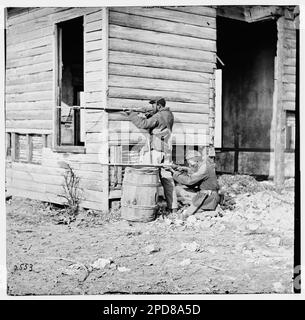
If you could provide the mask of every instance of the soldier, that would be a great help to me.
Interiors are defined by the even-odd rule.
[[[137,112],[131,110],[127,111],[129,118],[132,122],[135,125],[140,129],[146,129],[150,133],[148,144],[141,149],[140,162],[148,164],[169,164],[171,160],[172,148],[171,137],[174,120],[173,114],[168,107],[166,107],[166,100],[162,98],[158,100],[151,100],[150,103],[152,105],[145,117],[139,116]],[[170,172],[165,170],[162,167],[160,174],[161,182],[163,187],[168,209],[173,212],[177,212],[177,199],[174,180]]]
[[[189,170],[175,170],[169,166],[166,170],[171,171],[173,175],[173,179],[181,185],[176,185],[176,191],[178,196],[184,204],[191,204],[182,214],[182,219],[185,219],[189,216],[197,212],[208,210],[215,210],[220,201],[219,190],[215,169],[215,165],[205,156],[202,156],[200,152],[193,150],[186,153],[186,160],[189,166]]]

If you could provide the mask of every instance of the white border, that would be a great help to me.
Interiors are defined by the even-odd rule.
[[[247,1],[208,1],[192,0],[188,1],[168,0],[143,0],[139,1],[133,0],[98,0],[75,1],[68,0],[54,1],[38,0],[40,1],[20,0],[9,1],[3,0],[0,7],[0,16],[1,30],[0,34],[1,48],[3,48],[4,38],[4,7],[31,7],[35,6],[39,7],[48,6],[73,7],[82,6],[86,7],[93,6],[97,7],[108,6],[155,6],[178,5],[300,5],[301,18],[305,11],[305,7],[300,0],[296,1]],[[152,301],[157,299],[186,300],[233,300],[237,299],[250,300],[267,300],[271,299],[280,300],[298,300],[305,299],[304,280],[303,283],[303,292],[300,294],[263,294],[257,295],[253,294],[207,295],[139,295],[118,296],[110,295],[93,296],[91,295],[85,296],[27,296],[21,297],[7,296],[6,291],[6,284],[0,281],[0,298],[7,300],[55,300],[59,299],[66,300],[86,300],[90,299],[95,300],[148,300]],[[1,159],[0,170],[0,178],[1,182],[0,195],[0,258],[0,278],[3,274],[3,266],[6,266],[6,221],[4,177],[5,177],[5,156],[4,103],[4,53],[1,49],[0,56],[0,65],[2,72],[0,72],[0,86],[1,84],[0,97],[1,104],[0,123],[1,128],[0,135],[1,142],[0,145],[0,155]],[[302,19],[300,19],[300,70],[305,70],[304,59],[304,24]],[[305,132],[303,124],[304,122],[304,108],[302,108],[305,94],[304,90],[300,90],[300,137],[304,136]],[[304,160],[304,151],[301,140],[300,147],[300,156],[301,172],[302,172]],[[300,73],[300,88],[304,88],[304,73]],[[304,255],[303,236],[301,237],[302,255],[302,265],[304,265]],[[304,217],[302,218],[301,235],[304,235]],[[301,197],[301,212],[304,212],[304,203]],[[304,184],[304,177],[301,176],[301,191]]]

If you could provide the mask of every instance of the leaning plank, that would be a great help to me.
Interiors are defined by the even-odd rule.
[[[196,83],[179,81],[156,79],[143,78],[111,75],[109,77],[109,86],[116,87],[121,87],[142,89],[146,89],[148,90],[152,88],[156,90],[173,91],[185,92],[202,93],[207,93],[209,89],[209,85],[202,83]]]
[[[147,55],[138,54],[122,52],[114,51],[109,51],[109,63],[120,63],[124,62],[124,64],[136,66],[143,66],[169,69],[189,71],[207,73],[213,73],[215,65],[214,63],[198,61],[194,61],[179,59],[164,57],[158,57]]]
[[[178,47],[184,47],[192,49],[196,49],[200,50],[216,52],[216,41],[189,37],[185,36],[169,34],[153,31],[143,30],[113,25],[110,25],[109,28],[110,34],[110,38],[118,38],[122,39],[139,41],[141,42],[156,43],[160,45],[166,45]]]
[[[168,21],[164,21],[158,18],[145,17],[132,14],[128,14],[116,12],[111,11],[110,14],[110,23],[116,25],[146,30],[161,32],[170,34],[174,34],[186,36],[203,39],[207,39],[216,40],[216,30],[208,27],[203,26],[199,27],[200,26],[189,25],[185,23],[179,23]]]
[[[186,81],[198,83],[202,83],[209,84],[209,78],[210,74],[206,73],[202,73],[190,71],[186,71],[170,69],[166,68],[161,68],[142,66],[138,66],[122,64],[123,60],[121,63],[109,63],[109,75],[119,75],[137,77],[141,78],[162,79],[167,80]]]
[[[171,46],[154,44],[136,41],[132,41],[123,39],[111,38],[109,41],[109,49],[115,51],[143,54],[162,57],[176,58],[181,59],[196,61],[203,61],[215,63],[216,59],[216,54],[213,52],[191,49],[183,47],[175,47]]]
[[[213,17],[204,16],[204,17],[195,14],[170,10],[169,8],[165,8],[159,7],[161,8],[153,7],[148,8],[140,7],[112,7],[111,11],[127,13],[133,14],[141,16],[150,17],[161,19],[166,21],[170,21],[183,23],[191,25],[203,26],[212,28],[216,28],[216,19]]]
[[[151,90],[138,89],[119,87],[109,87],[109,98],[120,98],[140,100],[143,99],[154,99],[159,96],[165,98],[165,100],[172,101],[188,103],[188,102],[193,103],[200,103],[207,104],[209,99],[207,93],[184,93],[171,91]]]

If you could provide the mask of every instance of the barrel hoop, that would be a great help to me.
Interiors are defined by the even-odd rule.
[[[122,207],[124,207],[136,209],[141,209],[146,210],[157,209],[158,207],[158,205],[153,206],[149,206],[133,205],[129,205],[124,203],[123,205],[122,203]]]
[[[131,186],[146,187],[160,187],[161,185],[161,183],[155,184],[141,184],[133,183],[126,181],[124,183],[123,181],[123,186]]]

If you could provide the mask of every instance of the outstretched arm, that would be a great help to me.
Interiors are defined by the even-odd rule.
[[[133,112],[131,112],[129,116],[129,118],[135,126],[136,126],[140,129],[151,129],[155,128],[158,124],[158,117],[156,114],[152,116],[152,117],[148,119],[143,117],[143,118],[138,116],[137,113]]]
[[[202,180],[203,180],[208,177],[208,174],[206,170],[206,167],[199,169],[199,171],[194,173],[183,172],[175,171],[175,173],[173,175],[174,180],[181,184],[189,186],[193,185]]]

